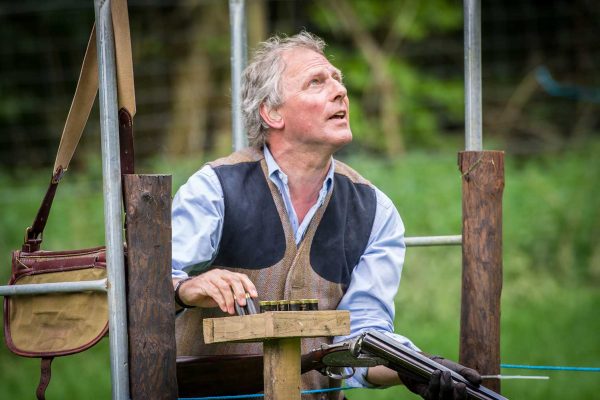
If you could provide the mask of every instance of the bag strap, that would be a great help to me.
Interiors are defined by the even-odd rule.
[[[98,71],[95,24],[91,32],[73,100],[65,123],[55,161],[50,183],[37,214],[32,225],[27,228],[22,251],[31,252],[39,250],[43,237],[43,231],[47,221],[58,184],[67,169],[81,137],[86,124],[98,90]],[[120,156],[122,173],[134,173],[134,158],[132,121],[136,111],[131,44],[127,6],[126,0],[112,0],[111,5],[111,12],[114,28],[119,116]]]
[[[51,377],[51,364],[54,358],[55,357],[45,357],[41,359],[41,369],[40,380],[38,386],[36,390],[36,394],[37,400],[45,400],[45,392],[49,384]]]

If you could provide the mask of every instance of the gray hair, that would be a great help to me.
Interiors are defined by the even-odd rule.
[[[306,48],[324,55],[325,42],[317,36],[305,31],[290,37],[276,35],[259,44],[251,61],[244,71],[242,77],[242,114],[247,133],[249,145],[259,147],[264,145],[267,139],[269,126],[265,122],[260,115],[260,108],[263,103],[269,108],[277,108],[283,104],[283,99],[281,93],[281,78],[286,66],[281,55],[288,50],[298,48]]]

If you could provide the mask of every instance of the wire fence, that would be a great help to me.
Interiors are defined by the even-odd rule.
[[[600,78],[596,67],[600,58],[597,21],[600,11],[589,1],[530,1],[511,4],[498,0],[490,0],[482,6],[483,37],[484,129],[489,136],[508,139],[508,151],[521,152],[539,151],[561,144],[571,137],[584,137],[598,131],[599,122],[596,104],[590,105],[583,99],[567,99],[550,96],[529,80],[532,70],[543,64],[558,82],[592,88],[600,86]],[[220,0],[193,0],[182,2],[163,0],[129,1],[132,34],[138,110],[135,126],[137,156],[143,158],[159,155],[202,154],[207,151],[223,153],[230,149],[230,110],[228,3]],[[43,166],[51,164],[73,92],[85,46],[94,17],[91,1],[3,2],[0,8],[0,34],[4,44],[0,50],[0,165],[7,167],[19,165]],[[461,112],[449,112],[447,106],[440,105],[439,86],[425,84],[427,76],[442,82],[463,81],[462,27],[460,23],[451,29],[428,28],[426,40],[415,40],[407,34],[392,51],[394,57],[425,75],[416,77],[420,92],[438,92],[406,103],[401,127],[408,138],[423,123],[443,134],[462,135]],[[248,6],[250,47],[273,32],[293,33],[305,27],[325,37],[332,47],[357,49],[348,36],[319,23],[319,1],[250,0]],[[98,152],[99,130],[95,113],[90,120],[82,145],[90,151]],[[357,124],[355,136],[363,147],[370,148],[372,142]],[[346,78],[352,95],[357,82],[366,79],[353,73]],[[427,10],[417,7],[415,21],[425,20]],[[362,114],[371,102],[361,98],[357,113]],[[397,1],[399,10],[409,9],[413,1]],[[401,97],[411,97],[409,89],[400,85]],[[387,40],[375,31],[371,36],[382,43]],[[84,155],[76,157],[75,166],[85,164]],[[360,12],[362,1],[349,1]],[[449,16],[457,12],[450,7]]]

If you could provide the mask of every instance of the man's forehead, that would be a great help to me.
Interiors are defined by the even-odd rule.
[[[331,63],[324,55],[308,48],[299,47],[286,50],[282,54],[282,58],[286,66],[285,69],[294,74],[300,72],[323,68],[329,69],[339,73],[339,70],[334,66]]]

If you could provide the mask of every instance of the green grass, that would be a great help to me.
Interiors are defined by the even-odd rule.
[[[595,155],[600,151],[600,141],[583,149],[527,160],[515,160],[506,155],[506,186],[504,196],[504,269],[501,346],[503,363],[543,365],[600,366],[599,318],[600,246],[597,239],[600,234],[600,163]],[[391,197],[404,219],[408,236],[460,234],[461,210],[460,176],[456,164],[456,154],[415,152],[397,160],[389,161],[361,155],[346,160]],[[460,300],[461,250],[455,247],[409,248],[401,285],[396,301],[396,331],[409,337],[424,350],[457,359],[458,350]],[[99,245],[103,242],[101,185],[98,162],[91,162],[86,172],[71,171],[61,185],[45,236],[44,249],[60,249]],[[45,171],[31,174],[34,178],[9,177],[0,173],[0,254],[5,261],[0,278],[5,283],[9,274],[10,249],[20,246],[25,227],[30,224],[47,184]],[[108,340],[103,340],[100,345],[85,353],[55,360],[48,399],[110,399],[110,381]],[[502,381],[503,394],[512,399],[592,399],[600,387],[600,374],[590,372],[532,371],[503,369],[504,374],[549,375],[549,381]],[[0,399],[32,399],[39,374],[39,360],[12,356],[3,345],[0,349]],[[190,159],[174,161],[163,159],[146,166],[147,172],[173,173],[173,187],[179,187],[202,162]],[[381,390],[354,390],[347,393],[351,400],[417,399],[402,387]]]

